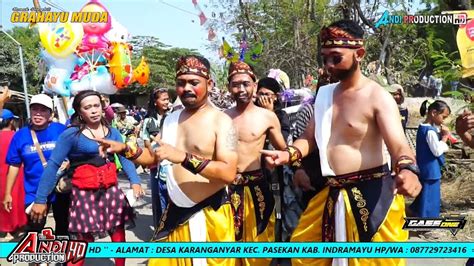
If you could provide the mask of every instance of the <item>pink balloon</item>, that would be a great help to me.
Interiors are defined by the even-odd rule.
[[[96,0],[91,0],[85,5],[83,7],[79,12],[107,12],[107,22],[95,22],[83,23],[84,35],[82,42],[78,49],[80,53],[84,52],[88,52],[94,49],[97,50],[107,50],[110,44],[108,40],[104,35],[106,33],[111,29],[111,23],[112,19],[106,8],[100,3]]]

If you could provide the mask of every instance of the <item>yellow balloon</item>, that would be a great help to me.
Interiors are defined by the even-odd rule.
[[[111,74],[114,84],[119,90],[127,86],[131,83],[133,72],[132,73],[131,57],[131,53],[128,44],[122,43],[112,42],[113,49],[112,50],[112,56],[109,62],[109,70]]]
[[[140,64],[134,69],[133,74],[133,80],[136,81],[142,85],[146,85],[148,83],[149,79],[150,70],[148,65],[146,62],[144,57],[142,57]]]
[[[81,43],[84,32],[83,33],[83,28],[81,23],[73,23],[67,22],[56,25],[52,31],[48,25],[43,23],[39,23],[39,32],[41,43],[48,53],[55,57],[63,58],[68,56],[75,51],[77,46]]]

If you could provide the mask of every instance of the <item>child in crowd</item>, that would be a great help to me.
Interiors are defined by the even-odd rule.
[[[444,101],[438,100],[431,103],[427,100],[422,103],[420,110],[420,114],[426,117],[425,121],[418,128],[416,143],[416,150],[417,162],[420,169],[420,181],[423,187],[421,192],[410,207],[418,217],[439,217],[440,213],[440,189],[441,169],[445,161],[444,154],[449,148],[447,144],[450,134],[449,130],[443,123],[445,119],[449,116],[451,112],[450,108]]]

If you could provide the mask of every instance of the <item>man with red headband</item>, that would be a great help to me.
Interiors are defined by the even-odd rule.
[[[237,137],[232,121],[227,115],[212,107],[208,103],[208,91],[211,87],[210,66],[208,60],[200,56],[191,55],[180,58],[176,66],[176,91],[185,108],[168,115],[164,121],[161,138],[153,139],[158,146],[153,154],[147,149],[142,150],[134,143],[121,144],[116,142],[99,140],[103,148],[107,148],[107,152],[123,152],[126,157],[142,165],[148,165],[159,162],[159,175],[167,177],[167,189],[169,194],[170,202],[162,214],[160,223],[153,236],[153,241],[180,242],[235,242],[233,216],[226,189],[227,185],[235,179],[237,162]],[[235,265],[235,258],[203,258],[176,258],[174,259],[150,259],[149,265],[228,265]]]
[[[257,86],[254,71],[247,63],[238,61],[230,64],[228,78],[228,88],[237,104],[235,108],[225,111],[231,117],[238,134],[238,151],[237,177],[229,188],[230,199],[234,216],[234,222],[236,237],[236,241],[249,242],[275,242],[275,215],[274,211],[275,201],[270,186],[263,173],[260,150],[264,147],[266,137],[268,136],[273,146],[279,149],[284,149],[286,144],[281,131],[279,121],[275,113],[257,106],[253,103],[252,98]],[[260,259],[254,258],[244,258],[241,265],[270,265],[271,258]]]
[[[340,20],[321,30],[322,47],[321,52],[324,64],[331,76],[340,82],[321,87],[316,98],[314,116],[302,136],[284,151],[262,151],[270,163],[279,165],[300,160],[318,146],[322,173],[328,180],[324,189],[311,199],[294,232],[291,241],[298,242],[385,242],[406,241],[409,233],[402,229],[405,214],[404,195],[414,197],[419,194],[421,187],[417,177],[418,171],[413,152],[409,147],[403,131],[397,106],[391,95],[378,84],[361,74],[360,63],[365,54],[363,35],[364,31],[357,23],[347,20]],[[400,259],[351,258],[349,263],[346,258],[324,259],[298,259],[292,259],[292,265],[404,265],[405,261]],[[384,142],[396,164],[396,175],[392,178],[388,163],[390,159],[383,156]]]

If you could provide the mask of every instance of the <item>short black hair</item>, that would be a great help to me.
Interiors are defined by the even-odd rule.
[[[8,127],[13,119],[14,118],[9,118],[11,119],[0,119],[0,130]]]
[[[280,92],[281,92],[282,89],[281,86],[276,79],[270,77],[267,77],[263,78],[258,81],[257,90],[263,87],[264,87],[270,90],[276,94]]]
[[[363,28],[356,22],[352,20],[344,19],[343,20],[339,20],[332,23],[328,26],[328,28],[335,27],[339,28],[346,32],[350,34],[354,37],[358,39],[363,39],[364,37],[365,32]]]

